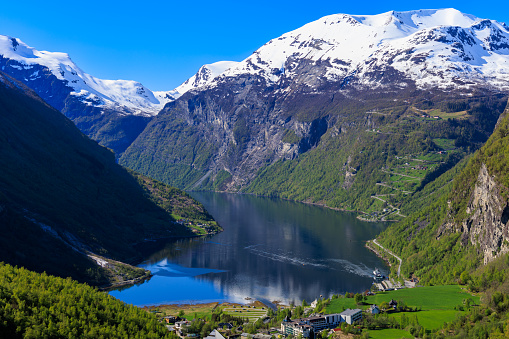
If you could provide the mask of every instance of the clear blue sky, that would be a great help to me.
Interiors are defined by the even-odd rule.
[[[481,1],[440,1],[432,0],[423,2],[366,0],[334,1],[267,0],[247,1],[141,1],[94,0],[82,1],[42,1],[38,0],[10,1],[5,0],[0,8],[0,34],[13,36],[38,49],[68,53],[76,64],[89,74],[105,79],[126,79],[139,81],[152,90],[171,90],[194,74],[201,65],[223,60],[241,61],[269,40],[323,16],[337,13],[358,14],[376,14],[392,10],[401,11],[419,9],[452,7],[469,14],[509,23],[509,0]]]

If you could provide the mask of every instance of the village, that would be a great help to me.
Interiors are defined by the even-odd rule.
[[[215,303],[199,305],[181,305],[145,307],[146,311],[156,314],[159,318],[176,337],[185,338],[227,339],[318,338],[407,338],[424,337],[426,333],[436,330],[443,324],[443,319],[452,318],[469,308],[479,304],[479,297],[472,295],[459,285],[426,287],[417,286],[415,281],[407,281],[402,284],[384,277],[378,269],[374,270],[372,288],[362,293],[347,293],[343,295],[333,294],[329,298],[319,297],[309,304],[304,299],[299,306],[292,303],[286,305],[279,302],[265,303],[248,298],[249,304],[229,303]]]
[[[188,219],[182,218],[178,218],[175,223],[188,227],[195,235],[209,235],[219,233],[220,229],[215,222],[211,222],[199,221]]]
[[[174,333],[181,338],[233,339],[248,338],[262,339],[281,338],[309,338],[328,337],[341,330],[341,325],[354,325],[362,320],[364,311],[359,308],[347,309],[339,313],[326,314],[322,312],[316,313],[318,309],[330,304],[330,299],[317,299],[309,305],[304,302],[301,306],[289,305],[279,305],[275,310],[269,307],[261,306],[259,302],[254,302],[250,305],[232,304],[217,304],[218,308],[211,313],[210,321],[193,315],[186,318],[185,313],[181,311],[176,315],[166,316],[159,318],[166,323],[168,330]],[[372,306],[368,311],[374,314],[380,313],[380,309]],[[207,335],[209,324],[218,322]]]

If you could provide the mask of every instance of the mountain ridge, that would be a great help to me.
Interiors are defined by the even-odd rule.
[[[377,82],[368,77],[369,72],[389,66],[406,74],[411,67],[417,67],[419,74],[410,74],[410,79],[420,86],[458,87],[454,75],[447,80],[447,85],[441,84],[439,78],[448,74],[435,69],[452,64],[464,74],[453,74],[463,81],[467,73],[473,82],[488,81],[493,86],[507,91],[509,80],[507,73],[509,65],[509,30],[507,25],[462,13],[453,9],[400,12],[392,11],[376,15],[360,16],[341,14],[326,16],[270,41],[260,48],[249,57],[223,74],[219,79],[244,73],[260,75],[269,82],[278,82],[284,77],[299,81],[293,69],[300,59],[310,60],[315,63],[328,63],[327,69],[319,76],[331,81],[337,81],[354,74],[356,78],[366,77],[368,81],[358,85],[372,85]],[[475,44],[482,47],[481,50],[472,50],[461,51],[462,47],[470,47]],[[426,67],[422,67],[423,59],[427,59]],[[458,50],[454,49],[454,42],[458,42]],[[485,67],[479,64],[484,61],[489,65]],[[477,71],[484,75],[477,79]],[[418,75],[426,75],[423,79],[418,79]],[[494,63],[504,64],[497,68]]]
[[[94,77],[82,71],[71,59],[67,53],[39,51],[16,38],[0,35],[0,53],[4,59],[15,61],[16,63],[3,62],[2,67],[4,72],[9,68],[35,70],[23,79],[28,83],[36,80],[42,76],[36,66],[42,66],[48,69],[51,74],[55,75],[57,79],[63,81],[66,87],[70,89],[70,94],[86,104],[112,109],[113,108],[130,114],[151,116],[156,114],[163,107],[166,102],[157,97],[148,89],[140,83],[132,80],[105,80]]]

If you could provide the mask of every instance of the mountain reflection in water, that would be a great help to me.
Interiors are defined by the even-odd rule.
[[[354,214],[339,212],[320,207],[277,199],[231,194],[197,192],[190,194],[202,203],[224,229],[222,233],[210,237],[182,239],[165,244],[164,248],[149,256],[141,266],[151,270],[155,277],[145,283],[122,291],[112,291],[111,295],[134,305],[220,301],[243,302],[245,297],[300,303],[303,298],[310,302],[321,295],[328,296],[334,293],[360,292],[370,288],[374,267],[380,268],[383,273],[388,273],[385,264],[364,246],[365,241],[374,238],[385,228],[384,224],[362,222],[355,218]]]

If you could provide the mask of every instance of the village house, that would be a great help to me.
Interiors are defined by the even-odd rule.
[[[318,301],[316,298],[311,304],[310,306],[313,308],[316,308],[318,303]]]
[[[218,328],[222,328],[224,329],[231,330],[233,327],[234,326],[230,323],[219,323],[218,326]]]
[[[371,305],[370,309],[369,310],[370,313],[373,314],[379,314],[380,312],[380,310],[378,306],[376,305]]]
[[[179,320],[181,320],[181,319],[174,316],[167,316],[165,317],[164,318],[165,322],[169,324],[173,324]]]

